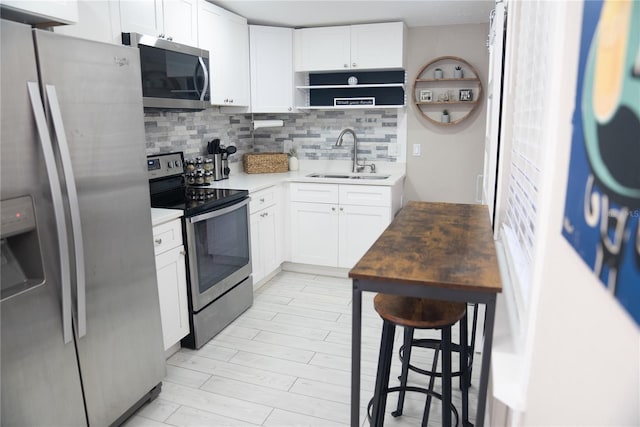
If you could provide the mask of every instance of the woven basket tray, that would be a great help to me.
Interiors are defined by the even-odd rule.
[[[285,153],[246,153],[243,157],[243,165],[245,173],[251,174],[254,173],[267,173],[288,172],[288,155]]]

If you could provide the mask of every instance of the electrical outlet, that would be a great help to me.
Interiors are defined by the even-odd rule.
[[[412,151],[412,155],[415,156],[421,156],[421,145],[419,144],[413,144]]]
[[[396,157],[399,156],[399,147],[397,143],[392,143],[388,145],[388,156]]]

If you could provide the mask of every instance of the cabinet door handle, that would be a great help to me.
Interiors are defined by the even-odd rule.
[[[342,212],[344,211],[344,208],[342,207],[341,206],[339,210]]]
[[[180,253],[180,255],[185,256],[186,256],[186,252],[185,250],[181,250]]]
[[[264,198],[260,198],[260,202],[263,203],[265,202],[265,199]]]
[[[354,61],[354,63],[352,63],[352,67],[357,67],[357,65]]]
[[[346,62],[344,65],[344,68],[349,68],[349,66]]]
[[[337,208],[333,207],[331,208],[334,213],[336,210],[336,209]]]
[[[160,245],[162,243],[162,239],[160,238],[155,239],[154,241],[156,245]]]

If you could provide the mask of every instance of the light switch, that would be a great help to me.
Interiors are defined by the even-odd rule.
[[[412,155],[415,156],[421,156],[421,145],[419,144],[413,144],[412,151]]]

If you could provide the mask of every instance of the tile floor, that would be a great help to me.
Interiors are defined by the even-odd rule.
[[[150,426],[345,426],[349,425],[350,371],[351,281],[347,279],[288,272],[281,272],[256,292],[254,305],[199,351],[182,349],[167,360],[167,373],[160,396],[142,409],[126,423],[127,427]],[[382,322],[373,309],[373,293],[363,293],[362,391],[361,414],[362,425],[366,427],[366,408],[374,386],[381,327]],[[424,406],[424,395],[408,393],[403,417],[393,418],[389,413],[395,405],[394,395],[389,396],[385,425],[390,426],[419,426]],[[432,356],[420,348],[412,356],[412,362],[420,366],[430,366]],[[429,425],[440,426],[440,402],[434,399]],[[473,386],[470,390],[470,418],[474,419],[478,388]],[[413,385],[424,386],[427,378],[414,373],[408,377]],[[474,361],[473,384],[478,384],[480,358],[477,354]],[[400,364],[395,356],[391,375],[392,381],[400,374]],[[460,393],[454,379],[454,403],[459,409]],[[396,333],[396,353],[401,343],[402,334],[399,328]],[[457,356],[453,356],[453,365],[457,368]],[[454,341],[458,328],[454,327]],[[430,336],[424,332],[420,336]]]

